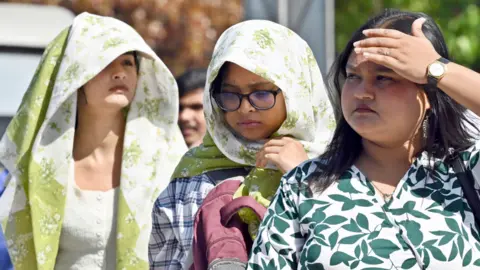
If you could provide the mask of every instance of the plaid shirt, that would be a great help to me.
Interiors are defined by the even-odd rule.
[[[153,209],[152,218],[152,234],[150,238],[149,251],[150,269],[188,269],[193,262],[193,255],[191,250],[193,239],[193,234],[195,214],[201,205],[208,192],[214,188],[215,184],[205,173],[191,178],[180,178],[174,179],[160,195],[156,201]]]
[[[149,253],[150,269],[163,269],[167,270],[178,269],[188,269],[193,263],[193,255],[192,250],[194,223],[195,216],[203,201],[211,190],[220,182],[232,178],[238,179],[242,174],[233,177],[232,172],[236,173],[239,171],[234,169],[229,172],[224,171],[212,177],[212,174],[203,174],[189,178],[175,178],[160,195],[156,201],[153,209],[152,218],[152,233],[149,244]]]

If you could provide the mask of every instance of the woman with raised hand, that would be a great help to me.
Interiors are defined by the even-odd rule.
[[[195,216],[203,201],[214,187],[226,179],[245,179],[245,185],[240,186],[239,194],[248,195],[254,194],[264,202],[268,202],[277,189],[281,175],[307,159],[323,153],[326,142],[330,139],[335,123],[320,71],[312,52],[306,42],[289,29],[269,21],[253,20],[240,23],[231,27],[223,33],[216,45],[208,71],[204,97],[204,105],[208,132],[202,144],[188,152],[177,167],[170,184],[157,200],[153,212],[153,229],[150,244],[150,266],[155,269],[188,269],[192,263],[192,242]]]
[[[478,217],[471,213],[479,211],[478,193],[474,188],[480,182],[480,141],[470,133],[466,108],[479,115],[480,109],[479,74],[448,60],[448,51],[439,28],[431,18],[421,13],[387,10],[368,21],[356,31],[337,60],[329,76],[334,105],[338,118],[335,134],[325,153],[293,170],[283,178],[281,185],[260,227],[248,265],[249,269],[471,269],[480,266],[480,243]]]
[[[178,103],[177,88],[174,78],[162,62],[133,28],[116,19],[83,13],[76,17],[72,25],[59,34],[46,50],[18,111],[9,126],[0,144],[0,162],[8,169],[7,187],[0,200],[0,209],[10,256],[16,269],[148,269],[148,241],[151,230],[151,209],[156,198],[163,189],[186,147],[177,125]]]

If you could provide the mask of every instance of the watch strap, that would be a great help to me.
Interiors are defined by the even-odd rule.
[[[450,62],[448,59],[441,57],[438,59],[436,60],[440,62],[442,63],[445,64],[451,63]]]

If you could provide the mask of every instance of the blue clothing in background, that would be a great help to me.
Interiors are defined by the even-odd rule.
[[[1,227],[0,228],[0,269],[3,270],[13,270],[13,266],[10,259],[7,249],[5,241]],[[9,172],[1,167],[0,168],[0,196],[2,195],[5,189],[5,181],[7,177],[8,173]]]

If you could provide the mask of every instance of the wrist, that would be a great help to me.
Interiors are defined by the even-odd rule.
[[[442,57],[440,57],[427,66],[427,85],[431,86],[436,87],[441,79],[445,76],[448,70],[447,65],[451,62],[447,59]]]

